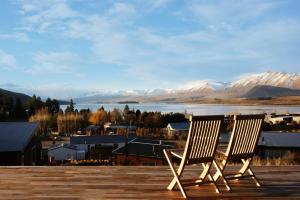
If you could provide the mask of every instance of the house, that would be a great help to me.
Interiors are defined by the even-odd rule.
[[[71,137],[70,140],[70,144],[77,146],[78,150],[81,150],[87,152],[86,159],[107,159],[112,156],[112,151],[117,148],[120,147],[124,146],[128,139],[126,136],[120,135],[102,135],[100,136],[81,136]],[[133,137],[129,137],[129,140],[133,139]]]
[[[38,123],[28,122],[0,122],[0,165],[35,165],[39,164],[41,156],[41,147],[42,149],[41,143],[37,136],[37,133],[39,125]]]
[[[86,133],[88,136],[97,135],[101,135],[103,132],[103,125],[91,125],[86,128]]]
[[[135,125],[127,124],[114,124],[109,122],[104,125],[104,129],[105,133],[112,135],[112,134],[127,135],[136,135],[136,127]]]
[[[48,159],[49,163],[53,162],[54,161],[59,161],[61,162],[73,160],[84,160],[85,158],[85,151],[81,150],[78,150],[77,146],[69,144],[60,144],[58,145],[57,145],[48,149]]]
[[[186,139],[187,137],[190,125],[190,122],[179,122],[175,123],[169,123],[166,128],[167,132],[167,138],[170,139]]]
[[[166,161],[163,154],[163,149],[167,149],[176,148],[176,144],[174,142],[170,142],[158,140],[143,139],[137,138],[132,140],[124,146],[117,149],[113,151],[113,153],[115,157],[115,164],[118,165],[162,165],[166,164]]]
[[[289,152],[294,153],[300,156],[300,133],[288,132],[262,132],[262,133],[259,140],[257,150],[257,154],[262,158],[275,158],[282,157],[288,154]]]
[[[297,122],[299,125],[300,121],[300,115],[298,114],[288,114],[284,115],[267,115],[266,117],[266,121],[273,124],[282,123],[287,124],[292,122],[293,121]]]
[[[300,124],[300,116],[293,116],[293,121],[297,122],[297,124]]]
[[[293,116],[287,115],[283,115],[285,116],[273,116],[269,117],[267,121],[273,124],[282,123],[286,123],[284,124],[291,123],[293,120]]]

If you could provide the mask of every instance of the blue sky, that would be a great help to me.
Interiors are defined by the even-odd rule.
[[[178,88],[190,81],[205,80],[217,80],[226,82],[234,80],[243,74],[270,71],[282,71],[294,73],[300,73],[300,0],[228,0],[224,1],[212,0],[130,0],[126,1],[106,0],[2,0],[0,6],[0,88],[60,98],[68,98],[95,91],[166,88]]]

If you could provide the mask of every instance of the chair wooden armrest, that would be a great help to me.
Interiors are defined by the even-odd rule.
[[[171,155],[178,158],[182,159],[183,155],[184,149],[166,149],[165,151],[169,153]]]

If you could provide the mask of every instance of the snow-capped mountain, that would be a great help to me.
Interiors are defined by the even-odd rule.
[[[264,72],[266,73],[251,74],[243,75],[237,80],[230,83],[225,83],[220,81],[212,80],[205,80],[191,81],[175,89],[155,89],[143,90],[109,91],[102,91],[90,93],[92,95],[87,95],[83,97],[75,99],[75,102],[115,102],[123,100],[148,101],[158,101],[166,99],[175,99],[186,98],[184,99],[193,98],[193,99],[206,97],[211,98],[224,98],[241,97],[253,88],[257,86],[269,86],[285,88],[296,89],[300,89],[300,74],[280,72]]]
[[[149,89],[147,90],[128,90],[123,92],[124,95],[133,96],[141,96],[139,95],[146,96],[157,96],[170,94],[174,93],[174,90],[172,89]]]
[[[229,88],[234,89],[243,89],[245,88],[250,90],[252,88],[258,85],[265,85],[278,87],[282,87],[294,89],[299,89],[300,87],[300,74],[298,74],[292,73],[292,74],[281,72],[266,72],[264,73],[244,75],[240,78],[240,79],[229,84]]]
[[[189,91],[193,92],[198,91],[215,91],[220,90],[225,88],[227,84],[223,82],[212,80],[200,80],[196,81],[192,81],[185,84],[179,88],[179,91]]]

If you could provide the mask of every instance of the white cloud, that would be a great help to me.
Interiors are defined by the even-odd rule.
[[[61,20],[66,20],[78,16],[78,14],[75,10],[71,8],[67,2],[63,0],[52,0],[54,1],[49,0],[41,1],[37,0],[29,1],[20,0],[17,5],[20,5],[21,12],[24,16],[21,25],[17,29],[28,31],[44,32],[52,28],[55,30],[59,30],[65,23]]]
[[[87,16],[84,20],[80,21],[74,21],[70,23],[65,35],[69,37],[86,40],[90,42],[94,53],[98,61],[111,63],[118,64],[127,64],[123,61],[127,61],[132,58],[132,54],[138,51],[134,51],[135,46],[133,45],[132,40],[129,36],[124,24],[122,24],[115,20],[96,15],[91,16]]]
[[[11,68],[15,68],[16,66],[16,60],[14,56],[14,55],[9,54],[0,49],[0,68],[11,69]]]
[[[151,3],[151,8],[154,9],[155,9],[166,6],[167,5],[173,1],[175,0],[150,0],[152,1],[147,1],[150,5]]]
[[[21,42],[29,42],[30,40],[29,36],[25,33],[20,32],[17,32],[8,34],[0,33],[0,40],[15,40]]]
[[[134,14],[136,10],[135,9],[132,5],[118,2],[119,3],[116,3],[109,9],[107,13],[109,14],[107,15],[118,16],[128,16]]]
[[[31,96],[34,94],[43,98],[47,98],[47,97],[59,99],[68,99],[82,96],[82,94],[88,93],[93,91],[92,88],[86,87],[76,87],[75,88],[73,84],[65,83],[59,83],[44,84],[33,85],[31,84],[25,86],[27,87],[24,87],[23,83],[22,85],[13,83],[1,83],[0,87],[11,91],[23,93]]]
[[[36,86],[32,86],[25,88],[27,89],[21,89],[24,91],[29,94],[36,94],[44,98],[51,97],[51,98],[62,99],[68,99],[81,96],[84,92],[85,93],[89,91],[89,89],[85,87],[85,88],[74,87],[74,85],[66,83],[61,83],[59,84],[47,84]]]
[[[28,72],[35,73],[44,73],[65,74],[69,74],[80,75],[79,70],[79,66],[81,62],[81,60],[80,56],[74,53],[68,52],[50,52],[46,53],[44,52],[40,52],[33,55],[33,59],[34,63],[33,67],[27,70]]]
[[[188,5],[188,9],[199,21],[203,21],[214,24],[223,23],[227,21],[227,23],[239,23],[247,21],[245,20],[251,21],[265,15],[270,11],[284,3],[284,1],[269,1],[251,0],[253,1],[243,0],[238,1],[232,0],[223,1],[217,0],[219,1],[190,1]]]
[[[48,1],[41,1],[31,6],[29,1],[25,1],[27,6],[23,7],[24,16],[30,30],[48,34],[55,33],[59,37],[64,36],[72,39],[76,39],[80,42],[87,41],[93,53],[93,62],[98,62],[100,66],[107,63],[120,68],[125,77],[133,77],[140,80],[157,80],[161,83],[171,84],[163,78],[176,80],[175,76],[182,78],[177,71],[188,71],[192,69],[202,75],[201,71],[226,70],[239,70],[244,72],[248,70],[258,71],[259,67],[271,66],[275,68],[289,65],[287,61],[290,48],[297,48],[295,42],[299,43],[300,25],[298,21],[285,18],[279,21],[270,17],[265,21],[265,17],[271,12],[275,12],[278,7],[284,3],[283,1],[262,1],[258,0],[250,1],[241,0],[237,2],[233,0],[225,1],[189,1],[186,7],[182,7],[180,17],[191,18],[182,28],[177,18],[170,22],[176,24],[176,31],[166,30],[161,24],[148,26],[147,22],[142,21],[143,16],[148,17],[149,12],[144,12],[149,8],[161,8],[173,1],[167,0],[148,1],[142,7],[140,3],[117,2],[109,3],[110,7],[106,10],[100,10],[96,12],[81,12],[73,8],[65,1],[56,1],[52,3]],[[48,71],[54,68],[55,73],[66,71],[63,67],[48,67],[60,65],[50,61],[35,55],[36,68],[39,68],[40,59],[44,60],[42,66]],[[67,63],[61,66],[69,66]],[[297,59],[293,58],[296,64]]]

